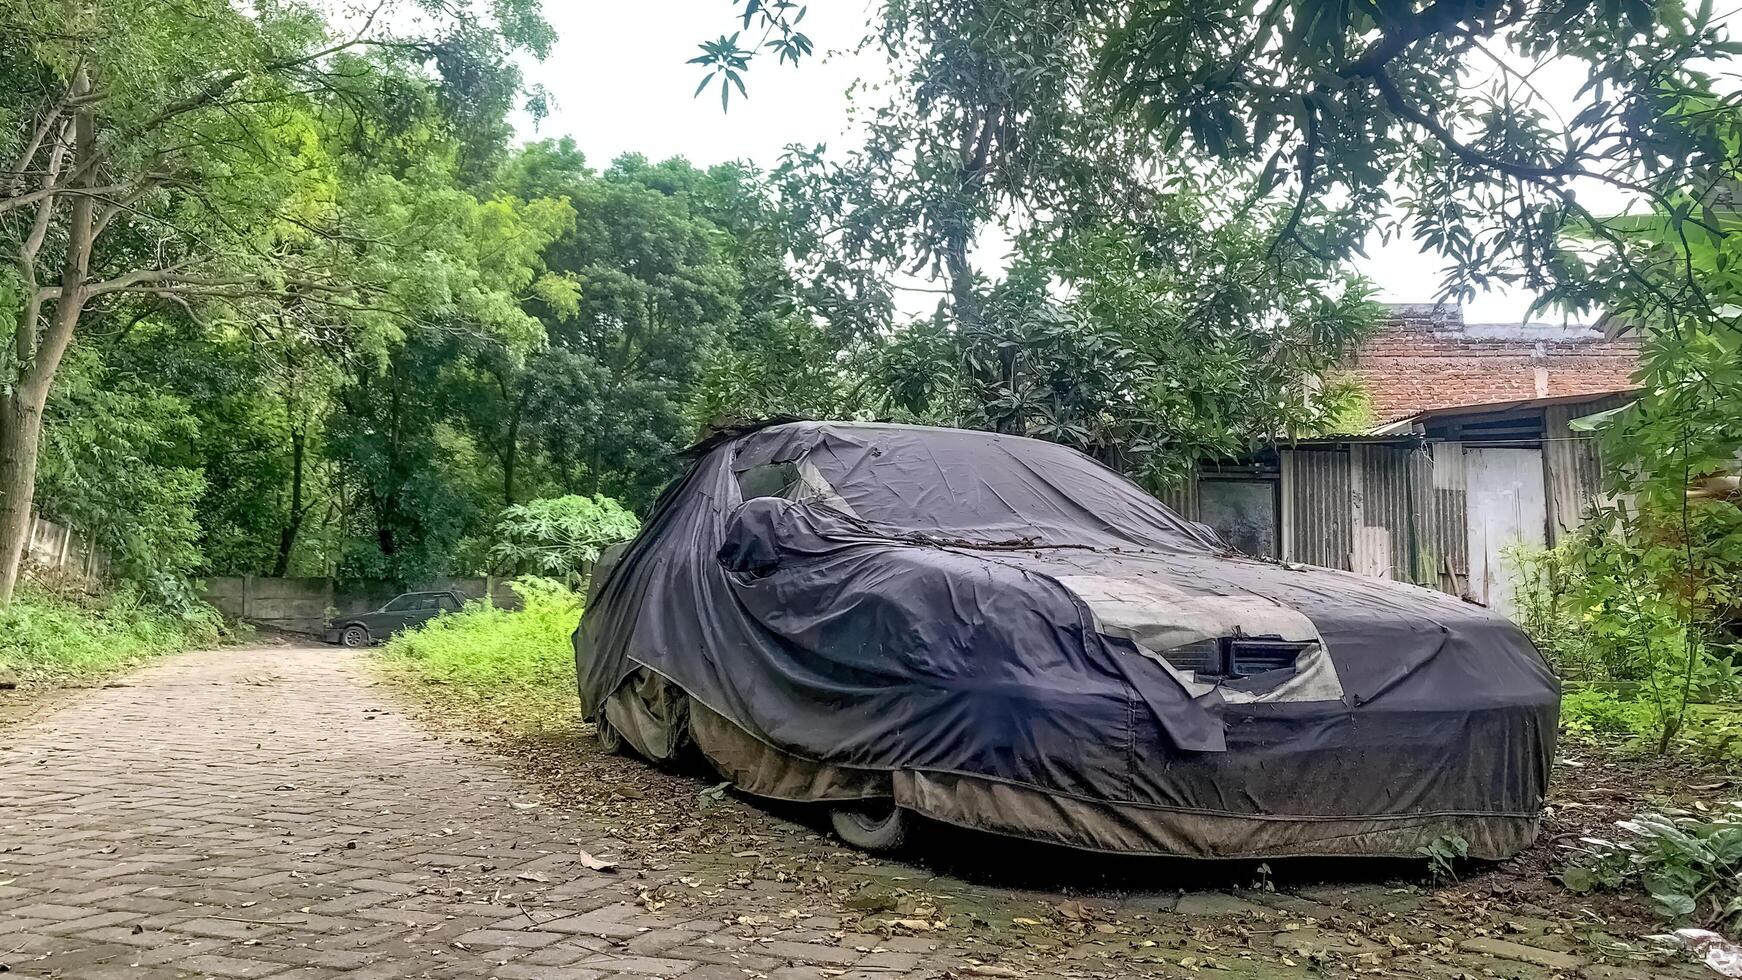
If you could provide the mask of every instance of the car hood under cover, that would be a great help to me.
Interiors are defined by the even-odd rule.
[[[1559,692],[1553,676],[1520,630],[1495,614],[1436,592],[1340,572],[1235,557],[1209,533],[1140,494],[1105,497],[1108,474],[1088,459],[1049,444],[977,434],[915,455],[913,444],[949,430],[810,423],[767,428],[714,446],[662,497],[644,530],[604,581],[575,635],[582,701],[590,717],[638,665],[656,671],[753,737],[787,753],[840,766],[970,776],[1083,799],[1270,818],[1437,813],[1534,816],[1546,790]],[[1217,631],[1220,619],[1251,634],[1299,631],[1320,643],[1287,680],[1193,684],[1154,649]],[[1014,460],[1029,498],[1008,528],[969,538],[940,518],[897,528],[862,518],[880,493],[913,496],[943,483],[951,495],[1000,494],[1009,488],[964,485],[979,472],[1008,472]],[[763,497],[742,505],[736,474],[760,463],[803,459],[820,488],[808,502]]]

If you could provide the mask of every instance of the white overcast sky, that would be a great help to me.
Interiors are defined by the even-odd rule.
[[[789,143],[845,145],[847,87],[856,77],[877,75],[881,63],[839,54],[812,60],[797,69],[759,61],[749,77],[750,95],[723,114],[715,90],[692,98],[701,73],[687,62],[699,41],[729,32],[731,5],[725,0],[642,0],[632,3],[607,3],[596,0],[548,0],[545,11],[561,37],[549,59],[525,66],[529,81],[545,85],[555,100],[555,110],[536,131],[522,122],[523,139],[571,135],[593,165],[602,167],[618,154],[634,151],[656,160],[678,155],[703,166],[742,158],[771,166]],[[1381,246],[1375,236],[1358,268],[1378,284],[1383,302],[1429,302],[1439,292],[1441,259],[1421,253],[1408,239]],[[802,26],[820,50],[850,48],[866,31],[869,15],[865,0],[815,0]],[[1486,293],[1465,308],[1468,322],[1516,322],[1522,319],[1530,300],[1522,294]]]

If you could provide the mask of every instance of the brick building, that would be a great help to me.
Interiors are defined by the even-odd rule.
[[[1347,367],[1374,399],[1375,423],[1366,433],[1286,441],[1232,460],[1201,460],[1196,478],[1168,497],[1175,510],[1215,527],[1223,538],[1245,553],[1333,567],[1424,585],[1510,612],[1516,585],[1511,549],[1551,547],[1576,528],[1604,493],[1600,458],[1592,434],[1573,428],[1573,420],[1627,403],[1640,354],[1636,339],[1609,339],[1594,327],[1539,324],[1466,324],[1458,307],[1411,304],[1395,306]]]
[[[1639,361],[1639,346],[1634,338],[1609,339],[1594,327],[1580,325],[1528,324],[1466,324],[1459,307],[1427,304],[1395,304],[1374,335],[1363,344],[1349,368],[1373,397],[1376,423],[1384,425],[1420,412],[1451,407],[1622,391],[1632,387],[1631,376]]]

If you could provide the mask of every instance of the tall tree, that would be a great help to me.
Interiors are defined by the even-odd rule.
[[[1068,0],[923,0],[882,5],[866,47],[882,54],[893,76],[888,84],[860,91],[866,142],[846,153],[792,152],[772,176],[788,215],[785,229],[810,310],[860,345],[887,348],[877,360],[889,396],[882,404],[930,419],[1063,440],[1159,482],[1188,469],[1196,452],[1240,452],[1250,441],[1308,429],[1325,417],[1324,389],[1310,383],[1348,349],[1375,315],[1364,288],[1328,256],[1292,240],[1275,243],[1274,229],[1303,219],[1268,197],[1268,176],[1239,160],[1220,166],[1171,151],[1167,136],[1138,121],[1103,81],[1097,56],[1114,25],[1099,7]],[[904,326],[895,321],[896,294],[908,288],[939,293],[939,317]],[[1318,234],[1353,243],[1358,226],[1314,210],[1303,217]],[[1008,255],[986,255],[988,244],[1010,242]],[[779,10],[769,10],[770,28],[781,31]]]
[[[466,350],[490,349],[512,364],[545,345],[543,326],[523,308],[536,299],[549,307],[573,306],[574,285],[562,277],[542,274],[541,254],[573,224],[574,210],[562,199],[519,200],[502,194],[483,200],[452,185],[451,172],[426,170],[404,179],[375,174],[358,189],[355,236],[361,243],[350,260],[363,267],[391,266],[396,310],[406,321],[378,352],[362,347],[347,351],[348,380],[337,400],[330,432],[332,451],[351,496],[350,523],[370,543],[347,558],[347,571],[409,581],[443,570],[444,558],[466,528],[465,500],[452,497],[443,463],[452,456],[442,441],[451,405],[441,383],[443,372]]]
[[[338,34],[300,5],[261,4],[244,11],[220,0],[199,0],[167,5],[146,0],[24,0],[0,10],[0,85],[9,118],[0,141],[0,241],[11,261],[0,274],[0,326],[6,327],[0,367],[0,605],[10,599],[28,527],[44,408],[64,355],[84,325],[136,297],[153,297],[199,309],[204,317],[259,318],[278,303],[371,312],[376,289],[333,261],[341,251],[309,247],[312,241],[344,242],[330,226],[333,161],[310,146],[319,99],[340,96],[363,70],[348,52],[375,48],[406,64],[446,72],[456,114],[489,104],[515,85],[501,30],[481,25],[466,4],[419,4],[439,16],[443,36],[396,36],[393,5],[380,3],[354,34]],[[491,5],[496,22],[512,30],[512,40],[540,48],[550,41],[532,0]]]
[[[575,227],[546,250],[543,261],[553,272],[573,277],[580,294],[573,316],[543,316],[550,347],[531,363],[532,409],[538,414],[541,442],[565,489],[586,495],[604,493],[637,508],[650,502],[672,472],[674,453],[695,435],[688,413],[691,392],[714,341],[739,312],[740,278],[725,253],[724,234],[702,214],[685,188],[694,171],[686,162],[651,165],[638,156],[621,158],[599,176],[573,180],[567,194],[576,212]]]

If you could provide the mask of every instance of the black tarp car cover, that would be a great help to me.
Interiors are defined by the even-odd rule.
[[[716,440],[660,499],[642,532],[603,580],[575,635],[581,697],[589,718],[647,678],[687,692],[702,750],[749,791],[811,800],[881,794],[937,819],[1090,848],[1219,857],[1301,854],[1404,854],[1446,832],[1465,837],[1474,856],[1500,858],[1532,840],[1550,768],[1559,686],[1527,638],[1505,618],[1443,594],[1348,573],[1241,558],[1120,476],[1073,450],[1037,440],[958,430],[854,423],[788,423]]]

